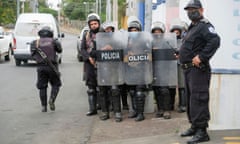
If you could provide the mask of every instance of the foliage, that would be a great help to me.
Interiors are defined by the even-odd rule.
[[[64,15],[70,19],[73,20],[86,20],[88,14],[94,12],[96,13],[96,0],[64,0],[63,3],[63,7]],[[103,1],[102,2],[102,10],[106,9],[106,0],[105,0]],[[100,15],[101,19],[105,19],[105,13],[101,13]]]
[[[16,7],[16,3],[12,0],[1,0],[0,3],[0,25],[4,25],[12,23],[14,23],[16,19],[16,10],[15,12]]]
[[[0,0],[0,25],[14,24],[16,22],[17,16],[17,0]],[[56,11],[49,8],[48,7],[46,4],[46,0],[38,0],[39,6],[39,12],[44,13],[50,13],[54,15],[55,16],[57,16],[57,12]],[[32,7],[30,5],[30,1],[25,1],[24,6],[24,10],[25,13],[30,12],[32,12]],[[24,12],[23,11],[22,9],[20,9],[20,13]],[[23,3],[19,1],[20,5]]]

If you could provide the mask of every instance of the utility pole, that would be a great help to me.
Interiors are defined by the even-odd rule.
[[[113,21],[115,24],[117,29],[118,27],[118,0],[113,0],[113,5],[112,9],[113,15]]]
[[[111,9],[112,11],[111,6],[111,0],[107,0],[106,11],[106,21],[111,21],[112,17],[111,19]]]
[[[20,13],[20,0],[17,0],[17,19]]]
[[[96,6],[95,4],[96,8],[96,12],[98,15],[98,0],[96,0]]]
[[[99,15],[101,15],[102,5],[101,7],[102,3],[101,0],[99,0]]]
[[[152,1],[150,0],[145,0],[145,18],[144,23],[145,21],[144,30],[149,32],[151,30],[152,18]]]
[[[146,28],[145,27],[144,25],[145,25],[145,0],[138,0],[138,13],[137,11],[138,15],[138,18],[140,21],[142,25],[142,29]],[[150,1],[151,0],[146,0],[146,1]]]
[[[58,24],[60,25],[61,24],[60,17],[61,5],[60,0],[58,0],[58,5],[57,3],[58,11]]]
[[[34,13],[38,13],[38,0],[34,0],[30,1],[30,4],[32,8],[32,12]]]

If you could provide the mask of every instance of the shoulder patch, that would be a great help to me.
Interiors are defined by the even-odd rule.
[[[209,23],[209,20],[205,18],[201,19],[200,21],[205,23]]]
[[[212,26],[208,28],[209,32],[210,32],[214,34],[216,34],[216,32],[214,28],[214,26],[213,28]]]

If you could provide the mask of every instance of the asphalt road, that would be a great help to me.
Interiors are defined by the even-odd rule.
[[[36,66],[34,62],[30,62],[19,67],[16,67],[13,57],[10,62],[5,62],[2,58],[0,62],[0,137],[0,143],[3,144],[71,144],[85,144],[89,139],[93,121],[93,118],[85,116],[85,114],[88,110],[88,105],[87,101],[86,88],[84,83],[82,80],[82,63],[77,62],[76,53],[76,44],[77,36],[73,35],[65,34],[65,38],[63,40],[63,55],[62,64],[60,65],[60,69],[62,76],[63,85],[57,98],[56,103],[56,111],[52,113],[49,109],[47,113],[42,113],[40,110],[40,101],[36,87]],[[51,91],[48,88],[48,93]]]

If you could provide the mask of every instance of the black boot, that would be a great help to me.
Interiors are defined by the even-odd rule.
[[[110,118],[109,115],[109,113],[107,112],[103,112],[103,113],[100,117],[101,120],[106,120]]]
[[[94,89],[90,89],[86,92],[88,92],[88,96],[89,106],[89,112],[85,115],[89,116],[96,115],[97,114],[96,103],[96,91]]]
[[[41,112],[42,111],[43,112],[47,112],[47,106],[42,106]]]
[[[171,119],[171,112],[169,111],[164,111],[163,118],[166,119]]]
[[[109,95],[107,87],[99,87],[99,96],[98,94],[99,98],[99,101],[101,105],[102,114],[99,118],[102,120],[106,120],[109,119]]]
[[[179,113],[186,112],[186,99],[185,92],[183,88],[179,88],[179,104],[178,111]]]
[[[135,91],[134,90],[130,90],[130,92],[129,92],[131,97],[132,109],[133,110],[129,112],[128,117],[129,118],[135,118],[137,116],[136,107],[136,100]]]
[[[187,141],[187,144],[194,144],[202,142],[205,142],[210,140],[209,136],[206,130],[206,128],[202,128],[204,129],[197,129],[196,133],[195,134],[192,138],[191,140]]]
[[[176,89],[177,88],[169,88],[170,98],[170,110],[174,110],[175,101]]]
[[[155,115],[156,119],[157,118],[163,117],[164,111],[160,109],[159,108]]]
[[[120,89],[119,91],[118,87],[113,86],[112,89],[112,96],[113,108],[115,115],[115,120],[116,122],[120,122],[122,121],[121,108],[121,104],[120,93]]]
[[[196,131],[197,131],[195,127],[192,126],[192,127],[188,129],[179,135],[182,137],[192,136],[195,135]]]
[[[47,112],[47,90],[45,87],[44,89],[40,89],[39,93],[40,95],[40,99],[42,108],[41,111],[43,112]]]
[[[122,114],[120,112],[116,112],[118,113],[115,113],[115,121],[117,122],[121,122],[122,120]]]
[[[50,110],[55,111],[55,101],[59,91],[59,88],[57,87],[53,87],[51,91],[51,95],[49,101]]]
[[[137,91],[136,96],[136,100],[137,112],[137,116],[135,120],[136,121],[141,121],[145,119],[143,112],[144,112],[145,97],[145,95],[143,91]]]
[[[138,113],[136,118],[135,119],[136,122],[143,121],[145,118],[143,114],[144,113]]]
[[[157,111],[155,115],[156,119],[157,118],[163,117],[164,112],[163,107],[161,102],[162,102],[160,95],[161,94],[159,89],[156,87],[153,88],[154,95],[157,105]]]
[[[127,89],[123,87],[120,89],[121,94],[122,106],[123,108],[121,109],[125,110],[129,110],[127,98],[128,95],[127,90]]]

